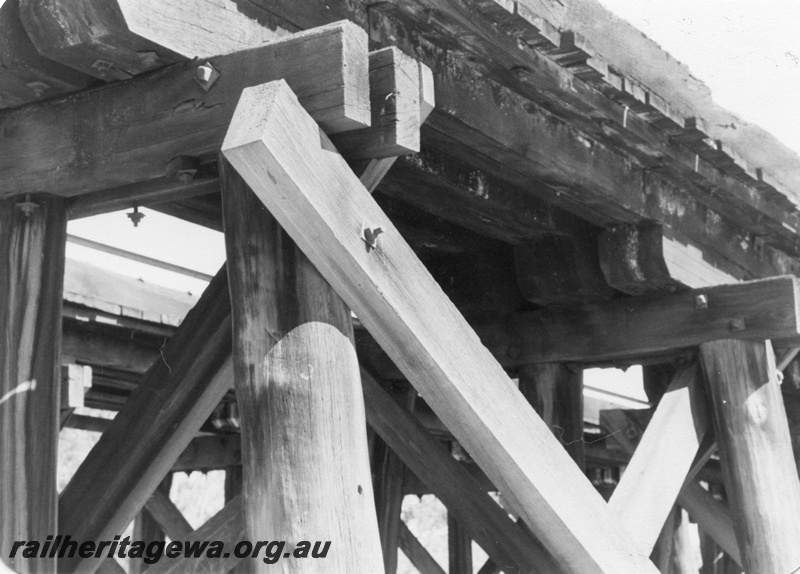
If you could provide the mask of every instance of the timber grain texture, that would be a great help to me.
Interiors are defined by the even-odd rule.
[[[700,348],[701,360],[711,393],[711,400],[715,417],[715,428],[725,485],[732,512],[744,570],[749,574],[771,574],[796,571],[800,565],[800,488],[786,413],[778,380],[774,354],[770,341],[719,340],[702,344]]]
[[[245,90],[223,145],[222,152],[353,311],[489,476],[523,510],[525,521],[566,572],[579,574],[644,574],[657,572],[646,556],[630,550],[630,536],[531,407],[523,401],[509,378],[444,294],[317,125],[285,82],[279,81]],[[365,230],[381,231],[373,248],[362,238]]]
[[[116,187],[138,181],[163,177],[168,163],[179,155],[199,156],[216,154],[244,87],[282,77],[296,91],[303,105],[329,134],[370,125],[368,54],[366,33],[352,23],[340,22],[303,32],[248,50],[209,59],[220,76],[207,93],[196,81],[198,62],[179,63],[135,79],[49,101],[45,104],[13,110],[0,117],[0,170],[4,175],[0,188],[0,197],[18,193],[46,191],[67,196]]]
[[[61,317],[66,231],[66,207],[62,198],[33,196],[31,200],[40,206],[27,216],[17,205],[21,198],[0,201],[0,363],[0,550],[3,561],[9,560],[9,552],[15,540],[43,540],[57,530],[57,506],[56,476],[61,380]],[[46,559],[26,559],[19,556],[8,564],[20,572],[55,573],[55,561]]]
[[[168,473],[232,384],[230,303],[226,270],[223,266],[143,378],[60,495],[59,504],[59,531],[80,540],[110,540],[124,529],[142,508],[158,485]],[[96,560],[79,558],[59,562],[59,571],[90,573],[99,565]]]
[[[364,406],[350,310],[237,173],[222,159],[223,200],[233,321],[233,357],[236,391],[241,416],[246,530],[250,540],[331,540],[329,555],[322,561],[281,561],[284,573],[323,572],[381,572],[383,565],[368,455]],[[275,569],[260,560],[251,561],[254,572],[268,572]]]
[[[757,340],[762,339],[787,339],[786,343],[796,342],[800,333],[800,279],[786,276],[677,293],[625,298],[599,304],[589,304],[576,308],[537,311],[516,315],[512,329],[522,348],[519,360],[529,362],[577,361],[583,362],[643,357],[677,350],[724,338]]]

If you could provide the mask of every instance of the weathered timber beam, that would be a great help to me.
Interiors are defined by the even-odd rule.
[[[210,572],[227,572],[241,563],[241,559],[235,557],[232,550],[239,541],[246,539],[242,509],[242,497],[238,496],[226,504],[222,509],[199,528],[185,537],[184,541],[189,543],[198,542],[221,541],[224,545],[226,553],[216,558],[208,558],[207,553],[200,557],[188,557],[184,556],[174,559],[163,558],[147,570],[149,574],[198,574]]]
[[[698,365],[692,364],[679,371],[659,403],[650,422],[609,502],[609,506],[620,515],[621,519],[628,527],[640,548],[649,553],[655,545],[664,524],[673,508],[710,423],[707,418]]]
[[[566,571],[587,574],[605,572],[655,572],[646,557],[629,551],[627,533],[617,524],[611,512],[530,406],[523,404],[513,384],[439,288],[346,164],[298,101],[285,82],[280,81],[245,90],[222,148],[226,157],[339,294],[501,490],[514,498],[530,527]]]
[[[153,542],[165,541],[165,538],[169,535],[159,522],[152,517],[150,513],[143,510],[134,519],[132,536],[133,540],[142,540],[148,543]],[[144,561],[143,557],[135,558],[129,558],[129,564],[130,574],[143,574],[147,569],[149,565]],[[169,497],[169,493],[172,485],[172,475],[167,475],[158,486],[151,497],[151,499],[158,495]],[[113,560],[113,558],[107,558],[97,570],[101,571],[103,567],[108,560]]]
[[[136,206],[141,206],[153,207],[157,205],[214,193],[219,191],[219,179],[214,176],[194,177],[186,182],[174,177],[167,177],[134,184],[125,185],[112,189],[98,191],[78,196],[71,199],[68,204],[68,213],[71,220],[112,212]]]
[[[420,151],[420,71],[418,62],[396,48],[390,47],[369,53],[369,62],[371,121],[370,127],[334,135],[332,140],[341,154],[351,160],[392,157]]]
[[[521,314],[515,317],[513,330],[518,338],[521,348],[518,360],[532,362],[582,361],[587,362],[648,356],[693,346],[722,337],[741,339],[776,339],[797,340],[800,328],[798,280],[792,276],[768,279],[678,293],[626,298],[569,310],[547,310]]]
[[[399,533],[399,543],[401,549],[415,568],[422,574],[444,574],[446,573],[408,528],[406,524],[401,521]]]
[[[373,436],[371,446],[372,468],[379,532],[384,561],[384,574],[396,574],[397,567],[402,505],[405,494],[404,489],[406,476],[410,474],[404,462],[379,436]],[[399,397],[409,411],[413,412],[417,394],[415,389],[409,385]]]
[[[682,287],[697,288],[734,283],[737,279],[704,259],[701,251],[666,235],[662,224],[646,223],[638,225],[630,224],[613,226],[602,233],[598,240],[601,267],[609,285],[628,294],[639,295],[654,292],[672,292]]]
[[[368,423],[419,479],[423,481],[448,509],[448,513],[456,516],[472,538],[499,564],[517,571],[525,572],[540,568],[542,572],[558,572],[552,560],[536,541],[519,525],[514,523],[502,509],[488,495],[484,486],[456,461],[439,441],[433,438],[419,421],[380,386],[370,373],[362,368],[361,373]]]
[[[214,58],[211,62],[220,75],[208,93],[196,82],[197,62],[176,64],[129,82],[116,83],[96,90],[5,113],[1,116],[0,169],[4,174],[0,195],[51,190],[59,195],[72,196],[128,184],[132,182],[163,177],[167,163],[174,157],[213,154],[218,150],[243,87],[283,77],[296,91],[304,106],[326,130],[332,133],[367,126],[370,120],[367,38],[364,32],[349,22],[341,22],[297,34],[248,50]],[[76,118],[82,118],[80,135],[75,132]]]
[[[156,0],[81,0],[77,2],[60,0],[21,0],[21,11],[25,28],[41,54],[74,69],[106,81],[120,80],[176,62],[196,58],[204,58],[246,49],[277,39],[282,33],[258,23],[255,10],[244,10],[233,0],[206,2],[199,0],[181,0],[177,2],[163,2]]]
[[[800,548],[794,543],[800,536],[800,489],[786,414],[778,380],[774,354],[770,341],[741,341],[728,339],[703,343],[700,348],[701,359],[711,393],[715,428],[728,498],[730,502],[744,570],[750,574],[763,574],[795,571],[800,565]]]
[[[145,504],[145,511],[156,521],[167,537],[174,541],[184,540],[192,533],[193,529],[169,496],[169,488],[163,489],[159,487],[154,492]],[[146,538],[140,538],[146,540]]]
[[[225,234],[233,318],[233,354],[236,390],[241,420],[246,532],[251,540],[331,540],[326,566],[337,572],[379,572],[383,566],[369,463],[363,401],[350,311],[235,170],[221,158]],[[252,567],[257,573],[269,568],[262,560],[252,560]]]
[[[59,531],[82,540],[109,540],[122,531],[144,505],[152,492],[169,471],[229,388],[232,380],[230,307],[226,271],[224,265],[171,340],[163,348],[161,358],[153,364],[109,427],[86,458],[59,497]],[[59,568],[65,572],[92,572],[98,565],[97,560],[75,558],[61,562]]]
[[[775,225],[775,233],[782,233],[788,249],[797,246],[792,230],[799,228],[800,216],[792,207],[759,195],[729,176],[724,176],[693,153],[680,153],[681,148],[672,146],[671,153],[679,153],[686,168],[699,170],[707,180],[700,185],[641,170],[621,154],[603,155],[608,147],[588,144],[586,136],[621,145],[628,151],[645,150],[635,138],[634,150],[625,142],[640,133],[663,144],[663,134],[636,114],[628,113],[628,102],[620,105],[591,86],[573,78],[573,72],[521,45],[514,30],[510,36],[460,2],[440,0],[422,6],[420,2],[350,3],[334,6],[318,0],[309,0],[301,6],[289,1],[253,0],[278,21],[302,29],[324,24],[332,19],[347,18],[369,28],[372,41],[388,41],[433,67],[440,104],[433,121],[439,131],[423,130],[423,144],[438,139],[440,148],[478,167],[491,158],[496,166],[488,171],[509,181],[536,164],[527,157],[532,154],[551,170],[560,168],[553,164],[553,149],[565,158],[563,171],[548,198],[560,203],[575,190],[575,169],[589,171],[588,184],[595,182],[618,199],[614,202],[624,210],[646,210],[640,217],[670,222],[686,243],[690,238],[708,254],[720,253],[752,272],[744,278],[790,273],[786,265],[797,267],[797,262],[767,245],[764,258],[751,243],[749,234],[734,231],[753,228],[754,215],[738,214],[738,225],[731,226],[728,217],[719,217],[730,204],[719,191],[730,185],[736,188],[735,197],[751,196],[757,203],[765,203],[777,218],[787,217],[787,226]],[[574,145],[563,145],[555,135],[567,136],[562,125],[550,114],[542,114],[544,107],[577,124],[583,132],[574,131]],[[461,56],[447,53],[452,45],[466,49],[493,68],[486,77],[485,65],[479,74]],[[584,217],[604,203],[587,200],[573,204]],[[645,167],[661,163],[661,153],[639,158]],[[621,215],[595,221],[600,224],[630,221]],[[411,20],[408,25],[396,17],[398,4]],[[708,210],[692,195],[717,202]],[[607,121],[597,122],[599,111],[617,127],[609,131]],[[531,177],[525,176],[518,180],[522,188],[531,188]],[[608,173],[609,168],[627,170],[630,177]],[[526,7],[525,19],[543,19]],[[624,126],[624,140],[614,135],[619,126]],[[459,12],[455,29],[449,14]],[[648,193],[641,199],[642,180]],[[531,106],[531,99],[545,106]],[[773,267],[773,272],[754,271]],[[519,113],[505,113],[511,108]]]
[[[64,200],[56,197],[35,196],[0,201],[0,338],[0,477],[0,559],[19,572],[56,573],[56,560],[41,557],[23,558],[18,547],[13,558],[10,553],[16,540],[41,541],[57,531],[57,500],[56,479],[61,377],[61,314],[66,233],[66,209]]]
[[[466,51],[482,63],[481,72],[493,80],[558,113],[591,137],[608,145],[620,148],[647,167],[664,165],[669,168],[669,178],[691,185],[698,198],[713,208],[734,217],[743,225],[752,225],[753,218],[761,214],[766,216],[759,226],[787,248],[797,249],[798,245],[793,230],[800,228],[800,214],[785,195],[778,194],[774,197],[758,197],[755,180],[749,184],[724,173],[693,151],[671,143],[664,132],[639,115],[630,112],[627,105],[615,101],[589,83],[577,80],[568,69],[520,43],[514,35],[500,32],[491,21],[477,15],[468,2],[447,0],[400,0],[375,6],[375,17],[371,24],[372,37],[379,37],[384,30],[387,37],[411,38],[408,29],[415,28],[426,37],[434,37],[441,46],[457,41],[460,49]],[[381,22],[378,14],[381,10],[410,23],[400,35],[395,22]],[[401,47],[421,55],[424,49],[420,43],[407,40]],[[461,94],[462,99],[472,99],[472,93]],[[446,104],[442,103],[442,109],[459,109]],[[598,116],[604,118],[600,126],[597,122]],[[530,155],[532,150],[528,147],[525,155]]]
[[[601,268],[601,263],[598,254],[598,233],[589,227],[585,232],[572,235],[553,235],[537,238],[514,247],[515,266],[517,282],[524,297],[529,301],[543,306],[573,304],[588,301],[601,301],[611,299],[617,292],[608,284]]]
[[[448,511],[447,518],[449,567],[448,574],[473,574],[472,545],[472,541],[468,529],[463,526],[455,516]]]
[[[678,503],[687,510],[703,532],[707,533],[737,564],[741,564],[742,560],[731,514],[727,507],[718,501],[697,482],[692,481],[684,486],[678,498]]]
[[[193,439],[182,453],[172,468],[173,472],[182,472],[220,470],[242,465],[241,440],[240,435],[221,435],[217,436],[200,437]]]
[[[0,5],[0,109],[9,108],[44,99],[85,87],[90,83],[91,78],[59,64],[40,55],[26,33],[19,15],[19,0],[7,0]]]

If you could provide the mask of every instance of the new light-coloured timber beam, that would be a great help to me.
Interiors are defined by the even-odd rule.
[[[250,540],[331,540],[330,550],[324,566],[332,572],[379,572],[383,566],[369,463],[363,401],[350,311],[234,169],[221,162],[227,252],[233,319],[233,349],[235,381],[241,421],[246,531]],[[259,573],[271,568],[261,560],[252,560],[252,568]],[[302,571],[302,563],[285,562],[286,571]]]
[[[175,559],[163,558],[148,569],[148,574],[198,574],[212,572],[227,572],[240,564],[242,560],[234,556],[233,549],[238,542],[246,539],[242,509],[243,502],[242,497],[238,496],[226,504],[222,509],[199,528],[195,530],[183,540],[188,543],[218,541],[222,542],[228,555],[224,555],[214,558],[209,558],[205,552],[200,558],[183,556]]]
[[[250,85],[281,78],[291,85],[308,111],[329,134],[370,125],[369,84],[367,39],[365,33],[351,22],[341,22],[292,35],[258,47],[210,59],[211,64],[221,74],[207,93],[197,82],[198,62],[180,63],[129,82],[116,83],[95,91],[9,112],[1,119],[0,169],[4,174],[0,195],[50,190],[59,195],[72,196],[164,176],[167,163],[176,156],[201,156],[218,151],[242,90]],[[83,129],[93,136],[85,140],[75,133],[75,118],[84,118]]]
[[[455,460],[439,441],[432,437],[418,420],[393,399],[363,367],[361,373],[368,423],[409,468],[442,502],[448,509],[448,513],[454,515],[468,531],[470,536],[499,564],[514,571],[525,571],[559,572],[551,559],[538,543],[519,525],[515,524],[496,502],[489,497],[483,485]]]
[[[10,555],[14,541],[22,540],[44,542],[46,537],[57,532],[57,502],[56,477],[61,377],[61,315],[66,233],[66,208],[63,199],[55,197],[34,196],[0,200],[0,438],[0,559],[19,572],[56,573],[56,560],[45,558],[23,558],[20,550],[13,559]]]
[[[59,532],[84,540],[109,540],[122,531],[146,503],[150,495],[170,470],[230,387],[232,379],[230,306],[226,270],[224,265],[149,370],[125,403],[122,409],[80,466],[59,497]],[[99,562],[81,558],[59,563],[59,571],[92,573]]]
[[[317,125],[285,82],[279,81],[245,90],[222,147],[224,155],[353,311],[493,481],[523,511],[525,521],[566,572],[585,573],[645,574],[656,571],[644,555],[629,551],[629,534],[619,525],[603,500],[529,405],[524,404],[511,381],[450,302]]]
[[[706,416],[706,408],[698,366],[693,363],[679,371],[663,396],[609,502],[610,508],[616,512],[633,535],[641,550],[648,553],[652,550],[680,492],[710,423]]]
[[[400,548],[417,570],[422,574],[446,574],[442,568],[407,527],[406,523],[401,521],[399,533],[399,540]]]
[[[795,543],[800,537],[800,489],[786,414],[778,380],[774,354],[770,341],[719,340],[702,344],[700,348],[701,359],[711,393],[715,428],[727,494],[731,507],[744,570],[750,574],[793,572],[800,568],[800,547]]]
[[[181,0],[177,2],[163,2],[156,0],[21,0],[21,12],[25,28],[41,54],[55,61],[105,81],[124,79],[185,59],[204,58],[250,48],[281,37],[281,32],[258,23],[254,11],[242,10],[234,0]]]
[[[585,448],[583,433],[583,373],[581,369],[560,363],[541,363],[543,364],[524,365],[520,370],[518,378],[520,392],[549,427],[581,470],[585,469]]]
[[[394,47],[389,47],[369,53],[369,62],[371,121],[370,127],[335,135],[331,138],[339,151],[350,160],[391,157],[417,152],[420,148],[420,123],[421,119],[420,84],[420,68],[418,62]]]
[[[762,339],[785,339],[796,343],[800,330],[800,298],[798,294],[798,279],[787,276],[671,294],[662,294],[613,300],[602,304],[588,304],[578,309],[537,311],[518,315],[514,319],[514,330],[522,345],[518,360],[526,362],[592,361],[637,358],[678,350],[721,338],[757,340]]]
[[[738,564],[742,563],[739,544],[737,540],[733,519],[727,507],[717,500],[697,482],[691,481],[684,486],[678,498],[678,503],[689,512],[692,518],[698,525],[701,530],[711,536],[717,545]]]
[[[668,229],[658,223],[646,223],[641,225],[627,224],[615,225],[603,231],[598,240],[600,264],[608,284],[618,290],[634,295],[657,292],[671,292],[681,287],[700,288],[737,282],[737,278],[707,261],[699,248],[684,243],[672,237]]]

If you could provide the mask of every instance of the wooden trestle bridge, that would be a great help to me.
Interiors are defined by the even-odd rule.
[[[800,343],[799,161],[768,136],[712,105],[680,64],[590,0],[7,0],[0,4],[0,533],[0,558],[18,572],[119,572],[116,561],[96,558],[8,558],[13,542],[69,534],[74,540],[111,540],[136,518],[138,535],[155,539],[333,541],[325,560],[242,564],[233,558],[163,561],[150,572],[261,571],[394,574],[400,547],[423,574],[442,572],[400,519],[400,504],[405,493],[434,493],[449,510],[450,574],[472,574],[471,539],[490,555],[480,573],[647,574],[680,570],[679,507],[686,510],[701,532],[705,574],[790,574],[800,568],[800,486],[794,454],[800,416],[800,376],[794,358]],[[227,262],[196,303],[141,289],[139,308],[113,304],[113,280],[88,267],[70,271],[64,288],[66,221],[143,205],[225,232]],[[652,408],[644,414],[609,409],[599,416],[606,445],[584,442],[583,368],[641,363]],[[227,469],[226,507],[194,533],[164,491],[172,471]],[[61,425],[104,431],[64,491],[56,493],[56,453]],[[74,393],[85,404],[119,411],[111,423],[72,414]],[[589,479],[599,470],[625,468],[614,490]],[[217,423],[235,411],[241,432],[221,433]],[[457,461],[445,445],[456,441],[476,464]],[[488,495],[499,490],[507,510]]]

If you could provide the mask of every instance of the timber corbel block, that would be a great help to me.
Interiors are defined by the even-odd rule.
[[[392,157],[417,152],[420,148],[421,105],[420,64],[393,46],[369,53],[371,127],[335,135],[331,138],[338,151],[349,160]]]
[[[279,81],[245,90],[223,146],[223,154],[336,291],[349,306],[502,492],[512,498],[527,524],[564,571],[573,574],[656,574],[652,562],[630,545],[630,536],[544,423],[523,399],[509,378],[435,282],[390,221],[298,101],[285,82]],[[359,235],[365,223],[383,230],[379,247],[368,251]]]

